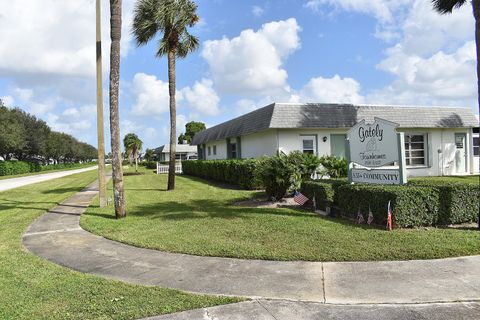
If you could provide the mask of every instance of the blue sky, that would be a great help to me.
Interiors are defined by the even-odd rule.
[[[469,5],[448,16],[441,16],[432,11],[429,0],[283,0],[269,1],[197,0],[201,22],[190,31],[201,39],[200,49],[177,63],[178,133],[182,132],[185,123],[191,120],[202,121],[211,126],[273,102],[323,102],[338,103],[461,106],[470,107],[476,112],[476,92],[474,22]],[[8,1],[0,0],[0,38],[4,40],[0,50],[0,97],[8,106],[19,106],[47,121],[55,130],[67,132],[92,144],[96,143],[95,115],[94,0],[43,1],[29,0]],[[156,147],[168,142],[168,92],[166,58],[155,58],[156,41],[138,49],[129,33],[134,0],[124,0],[121,75],[121,133],[136,132],[148,147]],[[109,20],[108,1],[103,0],[104,85],[106,130],[108,134],[108,88]]]

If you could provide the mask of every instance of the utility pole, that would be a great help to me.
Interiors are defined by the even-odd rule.
[[[101,39],[101,0],[96,0],[96,73],[97,95],[97,124],[98,146],[98,168],[99,190],[100,207],[104,207],[107,206],[106,190],[105,163],[104,125],[103,100],[102,70],[102,62]]]

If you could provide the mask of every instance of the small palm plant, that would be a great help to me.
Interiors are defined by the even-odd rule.
[[[123,141],[124,143],[125,152],[128,156],[130,160],[130,164],[131,162],[132,157],[133,158],[135,162],[135,172],[138,172],[138,154],[141,149],[143,144],[136,134],[132,133],[130,133],[125,136]]]
[[[168,73],[170,104],[170,156],[168,182],[168,190],[173,190],[175,186],[175,164],[176,142],[176,102],[175,97],[176,89],[175,68],[176,58],[184,58],[191,52],[197,49],[199,45],[199,39],[188,32],[187,28],[192,27],[199,21],[199,17],[196,12],[197,6],[192,0],[137,0],[134,12],[133,28],[132,31],[138,46],[144,45],[159,35],[160,39],[156,53],[157,57],[167,56],[168,62]]]

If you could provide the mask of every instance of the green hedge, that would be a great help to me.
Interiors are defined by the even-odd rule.
[[[66,169],[71,168],[78,168],[95,165],[95,163],[84,163],[82,164],[76,163],[54,164],[42,166],[38,163],[21,161],[0,161],[0,176],[16,175],[37,172]]]
[[[369,206],[374,217],[374,223],[379,224],[386,224],[388,203],[390,200],[394,216],[394,225],[401,227],[411,227],[437,225],[440,209],[439,193],[437,188],[428,187],[404,186],[376,185],[357,184],[355,185],[344,185],[339,187],[338,192],[338,206],[344,215],[352,218],[356,218],[359,208],[365,217],[367,218]]]
[[[302,193],[312,200],[314,193],[317,205],[322,208],[329,206],[339,211],[344,216],[356,218],[359,208],[365,219],[368,214],[369,206],[374,216],[374,223],[382,225],[386,223],[388,202],[391,201],[395,225],[401,227],[435,226],[440,225],[456,224],[477,221],[480,203],[480,187],[474,184],[466,183],[456,183],[437,181],[417,180],[404,186],[357,184],[351,185],[344,180],[318,180],[305,182],[302,186]]]
[[[305,195],[311,200],[315,195],[315,200],[318,207],[325,209],[325,207],[333,207],[338,201],[338,188],[343,185],[348,184],[348,181],[339,179],[337,180],[330,180],[324,179],[326,180],[306,181],[302,183],[301,192]]]
[[[205,160],[183,161],[182,164],[182,169],[184,174],[195,176],[207,179],[239,186],[246,189],[257,189],[260,184],[255,177],[255,169],[259,161],[252,159],[247,160]]]

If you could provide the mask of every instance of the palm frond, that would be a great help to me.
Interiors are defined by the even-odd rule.
[[[132,33],[135,39],[138,46],[143,45],[150,41],[156,34],[159,30],[158,20],[156,19],[157,15],[157,9],[159,4],[159,0],[138,0],[134,8],[134,17],[132,27]]]
[[[194,36],[187,32],[185,29],[181,36],[177,46],[177,51],[176,53],[179,58],[184,58],[191,52],[195,51],[199,46],[199,39],[195,36]]]
[[[434,9],[438,12],[442,14],[452,13],[453,10],[459,8],[464,5],[467,1],[468,0],[432,0],[432,2]]]

